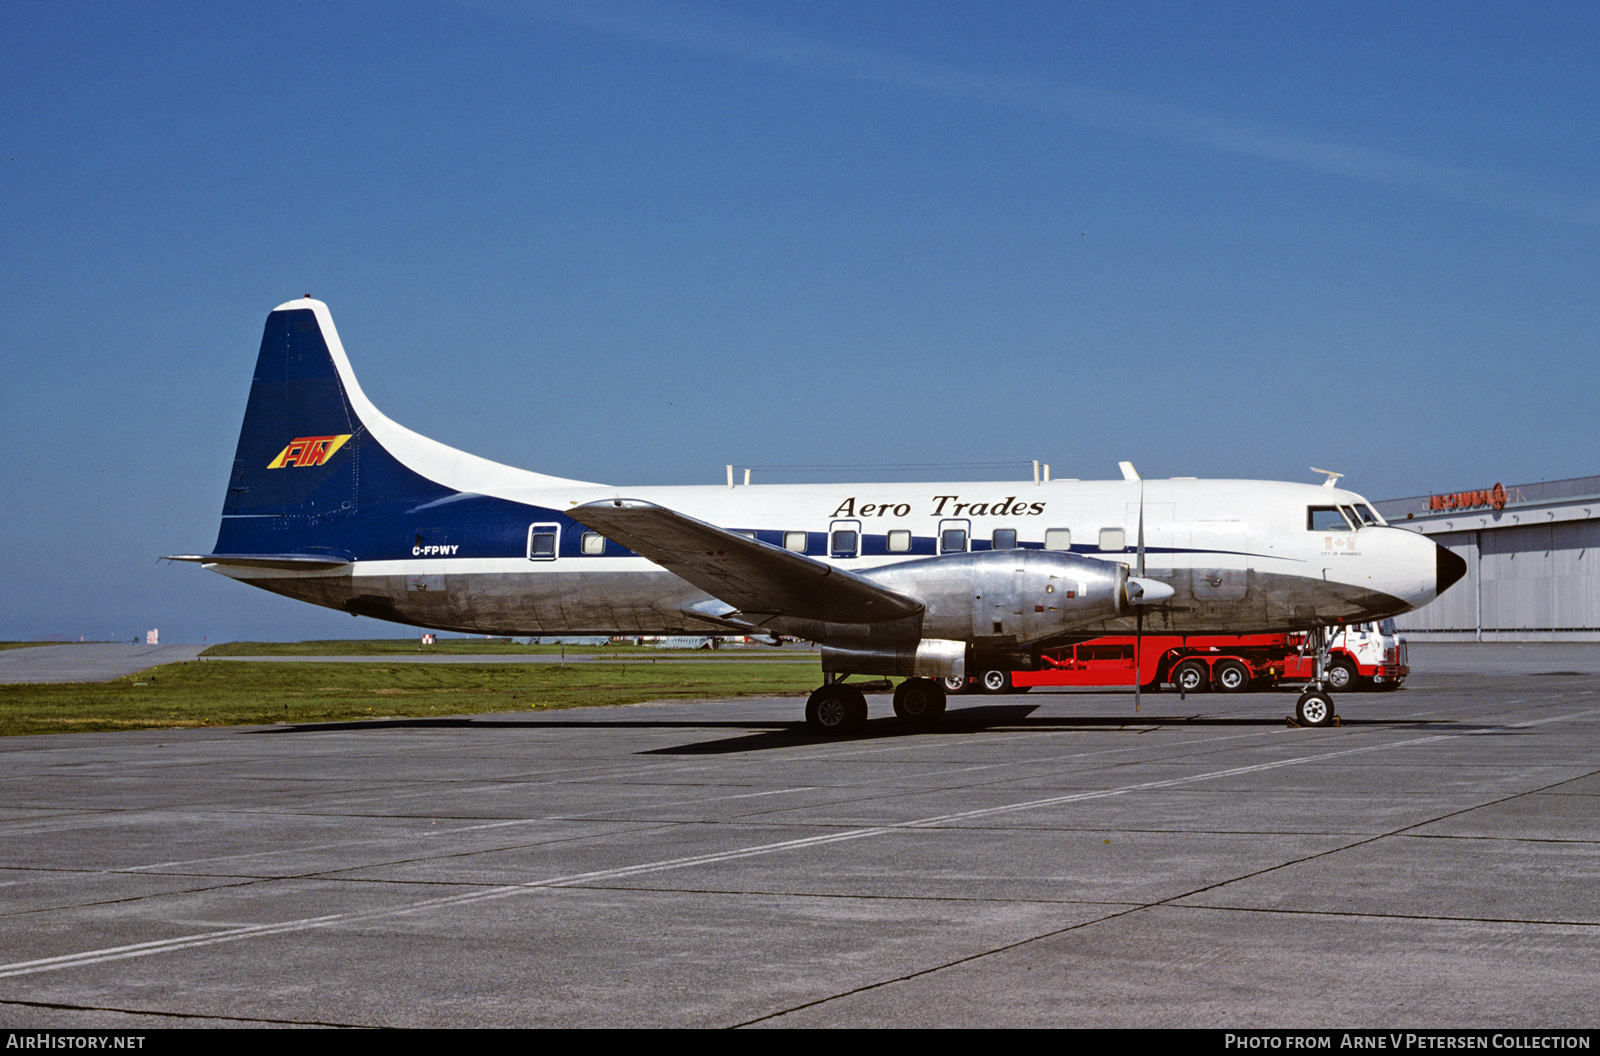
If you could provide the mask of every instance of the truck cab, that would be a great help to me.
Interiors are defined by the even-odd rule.
[[[1397,630],[1393,618],[1379,621],[1346,625],[1337,629],[1332,641],[1327,676],[1329,688],[1335,690],[1369,687],[1380,690],[1396,690],[1410,673],[1407,644]],[[1315,668],[1315,658],[1307,652],[1306,635],[1296,635],[1299,656],[1290,660],[1285,669],[1285,678],[1311,678]]]

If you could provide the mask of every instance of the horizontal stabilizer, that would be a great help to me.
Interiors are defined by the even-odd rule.
[[[351,564],[347,559],[325,555],[287,554],[210,554],[206,555],[168,555],[163,560],[194,562],[231,567],[310,571],[334,569]]]
[[[818,560],[754,540],[643,500],[611,499],[573,507],[569,515],[743,612],[847,623],[874,623],[916,615],[923,610],[921,602]]]

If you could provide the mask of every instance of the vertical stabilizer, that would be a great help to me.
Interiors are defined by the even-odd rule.
[[[366,530],[357,530],[356,515],[413,508],[463,494],[492,494],[509,489],[582,483],[512,468],[453,449],[394,423],[375,408],[360,389],[325,304],[308,298],[279,305],[267,319],[223,510],[216,554],[280,554],[324,552],[354,556],[367,549],[361,539],[378,528],[372,516],[365,516]]]

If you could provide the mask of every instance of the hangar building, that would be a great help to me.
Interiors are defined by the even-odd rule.
[[[1431,605],[1395,620],[1400,629],[1413,641],[1600,641],[1600,476],[1537,483],[1389,500],[1374,503],[1389,523],[1419,531],[1465,559],[1467,575]]]

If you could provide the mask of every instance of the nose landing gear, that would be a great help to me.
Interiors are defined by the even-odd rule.
[[[1341,683],[1339,679],[1330,677],[1330,667],[1329,658],[1333,636],[1330,628],[1320,627],[1310,632],[1310,639],[1316,650],[1316,675],[1297,700],[1294,716],[1290,717],[1289,724],[1293,726],[1312,727],[1326,727],[1340,725],[1332,698],[1325,687]],[[1347,678],[1342,684],[1348,684]]]

